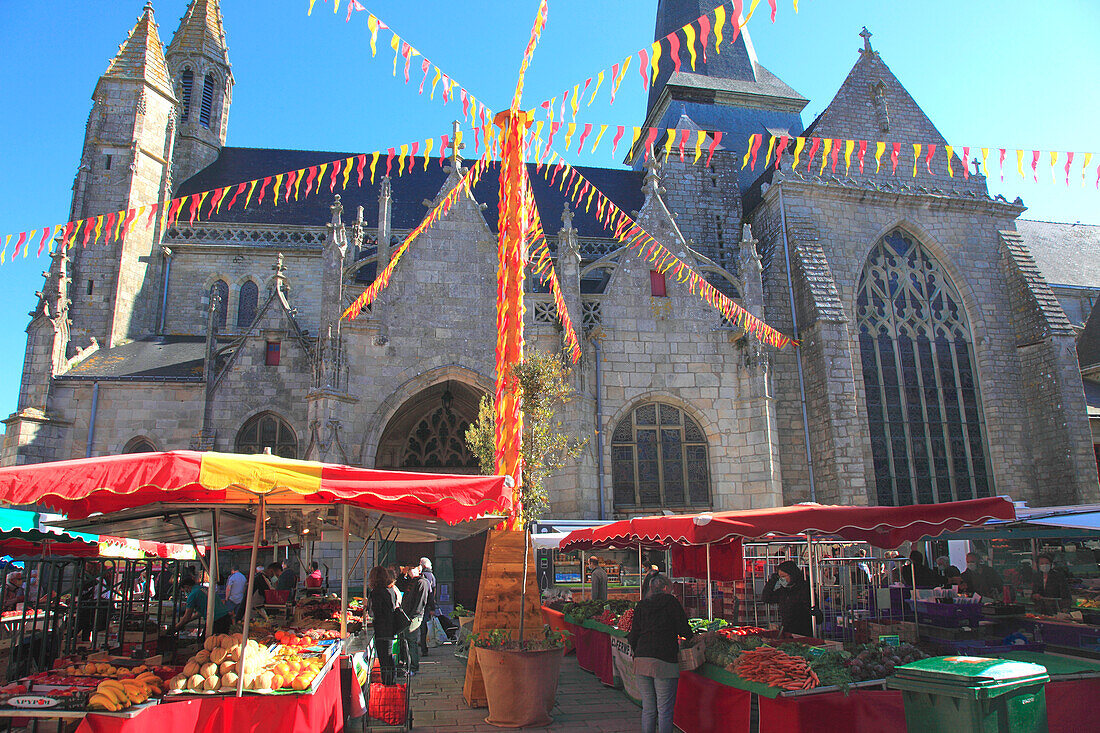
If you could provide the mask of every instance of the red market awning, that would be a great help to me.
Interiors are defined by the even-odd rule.
[[[894,548],[905,542],[985,523],[990,520],[1016,520],[1014,505],[1003,496],[947,503],[890,507],[880,506],[858,507],[814,504],[810,503],[767,509],[634,518],[572,533],[561,542],[561,550],[586,549],[615,546],[626,547],[638,546],[700,545],[725,541],[735,538],[753,539],[771,535],[796,535],[809,534],[839,537],[851,541],[864,541],[881,548]]]
[[[508,514],[512,506],[512,490],[505,485],[505,477],[433,474],[366,469],[343,465],[286,459],[267,454],[245,455],[181,450],[177,451],[131,454],[0,468],[0,502],[10,505],[42,505],[76,519],[162,502],[178,504],[227,505],[257,504],[261,496],[269,506],[296,506],[346,504],[366,510],[434,519],[453,524],[487,515]]]

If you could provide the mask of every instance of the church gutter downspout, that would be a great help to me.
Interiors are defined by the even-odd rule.
[[[605,519],[605,489],[603,439],[602,390],[601,347],[601,339],[597,337],[594,341],[595,372],[596,410],[596,429],[595,434],[596,438],[598,481],[598,496],[599,502],[598,517],[601,521]]]
[[[165,245],[162,249],[165,264],[164,271],[162,299],[158,333],[163,335],[165,331],[168,296],[168,291],[170,279],[170,274],[172,258],[172,250]]]
[[[779,183],[779,204],[786,270],[791,313],[793,335],[792,336],[796,359],[805,445],[808,473],[810,496],[810,502],[816,502],[816,490],[811,448],[811,441],[808,422],[807,402],[800,346],[800,334],[795,302],[789,245],[782,184]]]
[[[86,447],[86,458],[92,457],[95,433],[95,427],[100,383],[97,381],[93,383],[92,392],[92,400],[90,412],[89,425]]]

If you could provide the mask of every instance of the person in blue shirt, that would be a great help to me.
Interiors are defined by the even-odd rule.
[[[176,634],[196,617],[205,617],[207,612],[207,589],[196,583],[193,577],[187,576],[181,582],[181,590],[186,597],[184,614],[172,631]],[[223,634],[228,632],[233,620],[233,616],[222,600],[215,593],[213,615],[213,634]]]

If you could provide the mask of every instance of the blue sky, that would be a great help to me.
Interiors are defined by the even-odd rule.
[[[781,0],[776,24],[769,23],[764,2],[749,26],[759,61],[811,101],[802,118],[807,124],[825,107],[855,62],[863,24],[871,28],[875,48],[949,141],[959,145],[1100,152],[1100,101],[1094,72],[1100,68],[1100,4],[1093,0],[962,2],[883,2],[879,0],[801,0],[797,16],[788,0]],[[416,95],[416,84],[393,78],[388,44],[371,60],[365,14],[354,15],[351,24],[332,14],[332,0],[317,0],[312,18],[305,15],[308,0],[222,0],[235,81],[229,125],[229,145],[366,152],[446,133],[462,107]],[[141,12],[144,0],[54,0],[48,4],[3,1],[0,10],[0,233],[16,232],[66,220],[94,84]],[[361,2],[476,95],[498,109],[508,102],[538,0],[377,0]],[[532,105],[595,74],[652,41],[656,0],[550,0],[549,23],[528,76],[525,100]],[[30,258],[0,266],[7,296],[0,306],[0,414],[15,409],[28,320],[47,260]],[[1003,184],[991,174],[991,192],[1025,199],[1029,218],[1100,223],[1100,193],[1091,187],[1028,183],[1009,175]],[[643,122],[645,99],[639,77],[632,70],[612,107],[602,98],[586,110],[585,122],[633,125]],[[186,6],[186,0],[155,1],[162,40],[167,44]],[[605,141],[597,154],[579,158],[586,165],[617,165]]]

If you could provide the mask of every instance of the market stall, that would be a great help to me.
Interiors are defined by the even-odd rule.
[[[208,613],[204,647],[167,671],[173,674],[144,692],[114,696],[115,680],[103,680],[92,694],[90,704],[107,712],[88,715],[87,726],[116,725],[96,720],[102,715],[119,715],[139,699],[152,701],[163,691],[155,717],[179,721],[226,731],[237,713],[267,722],[279,720],[281,730],[294,730],[296,716],[314,720],[313,709],[332,711],[333,705],[318,698],[333,684],[340,698],[337,669],[343,641],[348,637],[348,572],[342,573],[336,638],[316,639],[291,632],[277,637],[273,627],[254,624],[252,611],[258,547],[272,534],[296,526],[287,519],[292,512],[306,518],[303,534],[315,525],[337,530],[342,538],[342,568],[349,568],[349,536],[367,539],[385,529],[391,536],[401,531],[435,539],[457,524],[480,518],[480,529],[511,508],[511,492],[504,477],[462,476],[377,471],[258,455],[250,456],[176,451],[100,458],[0,469],[0,499],[9,504],[39,504],[69,515],[71,522],[123,528],[145,539],[156,532],[163,536],[166,525],[196,541],[197,518],[208,515],[212,578],[216,578],[217,547],[223,542],[247,540],[251,550],[241,632],[235,635],[211,634],[212,613]],[[213,581],[206,592],[207,608],[216,608]],[[242,536],[251,523],[250,538]]]

